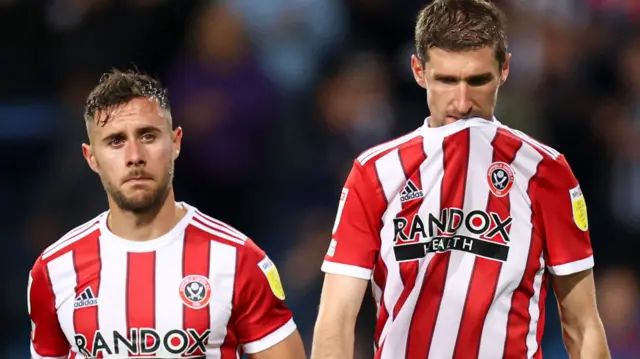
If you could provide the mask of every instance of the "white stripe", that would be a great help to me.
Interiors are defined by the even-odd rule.
[[[538,349],[537,332],[538,322],[541,314],[539,305],[540,299],[542,281],[545,270],[545,263],[542,253],[539,258],[540,268],[536,273],[533,284],[534,295],[530,298],[529,309],[530,318],[529,331],[525,341],[528,349],[527,358],[533,358],[533,356]]]
[[[389,315],[389,317],[383,328],[379,341],[382,343],[388,332],[393,321],[393,309],[404,288],[400,275],[399,264],[395,259],[393,248],[394,241],[393,236],[394,233],[393,218],[401,211],[402,207],[399,194],[400,189],[406,180],[404,169],[400,160],[398,148],[377,159],[375,163],[375,168],[388,204],[387,209],[383,215],[383,226],[380,237],[382,240],[381,244],[380,255],[384,262],[387,268],[387,278],[383,295],[384,299],[383,301]]]
[[[236,237],[239,239],[246,241],[248,237],[244,234],[238,230],[231,226],[210,216],[206,215],[199,211],[196,211],[195,216],[199,219],[208,225],[215,229],[217,229]]]
[[[510,231],[510,247],[508,259],[502,266],[492,306],[485,320],[480,344],[479,359],[502,358],[507,331],[509,312],[510,312],[513,293],[521,283],[527,265],[532,236],[531,209],[531,202],[527,193],[530,181],[537,170],[538,163],[543,159],[542,155],[525,141],[518,151],[511,165],[514,171],[514,184],[509,195],[510,207],[510,214],[513,220]]]
[[[84,238],[99,228],[99,222],[95,222],[95,223],[74,235],[73,236],[65,237],[57,242],[49,248],[48,252],[43,253],[42,258],[45,259],[58,252],[64,248],[78,241],[79,240]]]
[[[178,293],[178,289],[182,280],[183,274],[183,262],[184,240],[174,240],[167,245],[161,248],[156,251],[155,273],[156,277],[155,309],[155,322],[156,328],[159,333],[166,333],[170,330],[183,327],[183,303]],[[161,345],[156,356],[164,356],[169,357],[173,355],[168,352],[164,345]]]
[[[377,155],[383,152],[398,146],[420,135],[421,134],[420,129],[414,131],[398,138],[389,142],[378,145],[362,153],[357,159],[357,160],[362,166],[371,159]]]
[[[437,317],[429,353],[429,358],[448,358],[453,357],[457,336],[462,318],[469,288],[472,278],[474,265],[477,259],[475,255],[461,251],[453,250],[450,255],[445,284]],[[483,210],[487,208],[490,190],[489,186],[484,177],[493,160],[493,147],[491,143],[496,134],[497,126],[469,127],[469,145],[468,162],[464,192],[463,212],[467,214],[474,210]],[[462,225],[457,234],[465,236],[475,237]],[[457,191],[457,189],[449,187],[448,191]],[[474,301],[473,297],[468,299]]]
[[[127,331],[127,313],[126,308],[127,294],[127,252],[120,247],[118,242],[110,240],[99,240],[100,245],[101,267],[98,294],[99,305],[98,306],[98,316],[99,326],[106,343],[113,343],[114,339],[113,332],[114,330],[126,335]],[[119,351],[119,357],[127,357],[128,353],[126,347],[120,346]],[[103,352],[104,355],[108,354]]]
[[[387,290],[385,287],[385,302],[390,315],[389,319],[383,328],[379,344],[385,343],[381,353],[383,359],[403,358],[406,354],[406,348],[410,326],[423,283],[429,261],[433,258],[434,254],[430,254],[419,262],[419,269],[414,287],[396,318],[391,318],[391,314],[402,289],[396,285],[393,296],[386,297]],[[428,157],[420,166],[421,187],[424,194],[424,199],[418,213],[426,219],[429,213],[439,213],[443,167],[442,137],[436,137],[423,143],[423,148]],[[387,239],[382,242],[383,250],[381,256],[388,267],[395,263],[397,273],[398,266],[393,249],[393,237],[394,231],[392,220],[402,208],[398,196],[388,209],[389,216],[385,218],[382,238]],[[388,287],[393,284],[391,280],[402,285],[401,279],[397,276],[392,279],[387,279],[386,286]],[[388,304],[386,300],[394,300]]]
[[[367,268],[339,263],[336,263],[325,260],[322,265],[321,270],[326,273],[337,274],[357,278],[365,280],[369,280],[372,276],[372,270]]]
[[[200,229],[205,232],[209,233],[213,236],[221,238],[238,244],[244,245],[245,242],[235,237],[230,236],[222,232],[217,231],[198,222],[194,221],[193,220],[190,224]]]
[[[547,267],[551,274],[560,276],[564,275],[568,275],[580,272],[594,267],[594,260],[593,256],[589,256],[589,257],[576,261],[559,265]]]
[[[55,306],[57,310],[59,324],[68,340],[73,343],[72,339],[74,334],[73,315],[74,308],[72,303],[75,301],[75,289],[77,281],[73,258],[73,252],[70,251],[47,263],[47,268],[55,297]]]
[[[227,327],[233,307],[233,300],[236,277],[236,262],[238,255],[236,247],[211,240],[210,253],[209,277],[211,284],[212,297],[209,304],[210,322],[211,331],[207,343],[207,359],[217,359],[221,358],[221,347],[227,335]]]
[[[245,353],[249,354],[253,354],[267,349],[281,342],[291,335],[297,328],[295,323],[292,317],[289,321],[279,328],[265,337],[256,341],[242,345]]]

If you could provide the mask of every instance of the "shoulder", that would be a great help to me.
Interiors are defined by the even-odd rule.
[[[99,234],[100,228],[100,221],[107,212],[104,212],[88,221],[72,229],[44,250],[36,261],[34,268],[43,265],[72,251],[77,245],[77,244],[94,237]]]
[[[576,186],[577,182],[570,166],[564,155],[553,147],[546,144],[521,131],[509,127],[504,125],[500,125],[498,130],[500,135],[508,136],[520,142],[520,148],[517,156],[520,157],[519,163],[527,164],[532,170],[533,174],[532,178],[537,186],[544,188],[548,188],[572,186]]]
[[[255,245],[249,237],[233,226],[225,222],[203,213],[197,209],[195,209],[187,230],[196,235],[200,236],[209,241],[218,245],[235,248],[240,253],[247,251],[251,251]]]
[[[395,150],[405,147],[410,146],[420,145],[421,141],[419,140],[422,138],[420,128],[391,140],[369,148],[361,153],[355,160],[356,165],[364,167],[374,166],[376,160]]]
[[[500,124],[498,127],[497,134],[521,142],[521,151],[527,152],[531,155],[536,154],[539,156],[541,161],[550,162],[566,163],[562,154],[557,150],[551,146],[519,130]]]

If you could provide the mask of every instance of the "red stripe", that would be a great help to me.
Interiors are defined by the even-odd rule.
[[[407,343],[406,358],[426,358],[432,343],[433,335],[444,289],[450,256],[450,252],[435,254],[428,265],[419,297],[409,329],[409,335]],[[445,138],[443,144],[443,164],[444,172],[441,189],[441,208],[463,208],[469,156],[469,148],[470,134],[468,128]]]
[[[127,333],[130,334],[132,328],[155,328],[155,308],[156,254],[155,251],[139,253],[131,252],[127,254],[127,276],[126,299],[127,327]],[[153,338],[147,336],[145,346],[150,349],[155,344]],[[139,341],[144,338],[138,338]]]
[[[197,275],[210,278],[210,256],[211,240],[209,237],[202,235],[202,231],[196,227],[192,226],[188,226],[185,232],[183,256],[183,277],[191,275]],[[183,307],[183,329],[194,329],[201,333],[210,328],[209,305],[198,309],[191,308],[185,305]],[[198,350],[190,355],[206,355]],[[191,338],[189,348],[196,342]]]
[[[534,281],[536,273],[540,268],[540,258],[543,247],[541,233],[542,218],[536,214],[532,205],[532,216],[531,220],[532,226],[531,243],[528,256],[527,265],[522,280],[512,296],[512,301],[507,324],[507,330],[504,353],[504,357],[521,357],[527,353],[527,349],[526,340],[529,329],[531,318],[529,311],[529,303],[534,294]],[[543,160],[539,163],[534,176],[530,180],[527,192],[532,203],[535,203],[537,184],[537,179],[540,178],[540,171]]]
[[[95,298],[99,298],[101,262],[99,240],[99,231],[94,231],[91,235],[81,240],[76,243],[72,253],[77,283],[75,290],[76,296],[80,296],[87,288],[91,288]],[[97,305],[75,308],[73,316],[74,328],[75,333],[84,335],[87,340],[87,350],[92,351],[92,344],[95,333],[99,330],[98,309]],[[102,353],[98,353],[97,357],[102,358]]]
[[[479,353],[481,338],[486,317],[494,297],[499,277],[502,267],[502,262],[476,257],[464,307],[453,357],[456,359],[477,358]],[[515,158],[517,152],[522,145],[522,141],[500,129],[496,134],[492,143],[493,149],[493,162],[502,162],[511,164]],[[486,209],[487,213],[497,213],[502,220],[506,220],[510,215],[510,204],[509,193],[503,197],[497,197],[490,192]],[[505,239],[498,235],[493,238],[482,238],[486,240],[506,243]],[[512,226],[507,226],[507,232]]]
[[[422,189],[420,166],[426,159],[427,155],[425,154],[423,144],[424,138],[419,136],[399,148],[399,157],[407,180],[411,180],[420,191]],[[394,307],[393,314],[393,318],[396,318],[400,310],[403,306],[414,287],[418,273],[419,261],[413,261],[399,263],[400,275],[403,281],[404,285],[403,289]],[[402,202],[402,209],[396,217],[406,218],[409,222],[416,216],[423,202],[423,198]],[[403,231],[408,235],[411,229],[409,225]],[[420,237],[413,239],[409,239],[409,241],[419,241]]]

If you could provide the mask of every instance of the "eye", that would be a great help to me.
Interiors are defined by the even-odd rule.
[[[492,79],[491,77],[487,77],[483,76],[484,77],[473,77],[469,79],[468,79],[467,83],[471,86],[476,87],[484,85],[491,81]]]
[[[452,85],[458,83],[458,79],[457,79],[453,77],[440,77],[436,79],[436,80],[444,84]]]
[[[109,139],[108,145],[114,147],[116,147],[122,145],[124,142],[124,140],[120,138],[114,138],[110,140]]]
[[[143,134],[142,137],[141,137],[144,142],[151,142],[156,139],[156,137],[155,135],[150,133],[145,133],[147,134]]]

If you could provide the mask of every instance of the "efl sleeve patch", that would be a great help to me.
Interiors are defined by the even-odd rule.
[[[588,220],[586,204],[583,194],[579,185],[569,190],[570,197],[572,205],[573,218],[576,225],[580,230],[584,231],[588,231]]]
[[[286,296],[284,290],[278,271],[275,265],[269,258],[270,257],[266,257],[258,263],[259,267],[265,275],[268,281],[270,287],[274,295],[280,300],[284,300]]]

